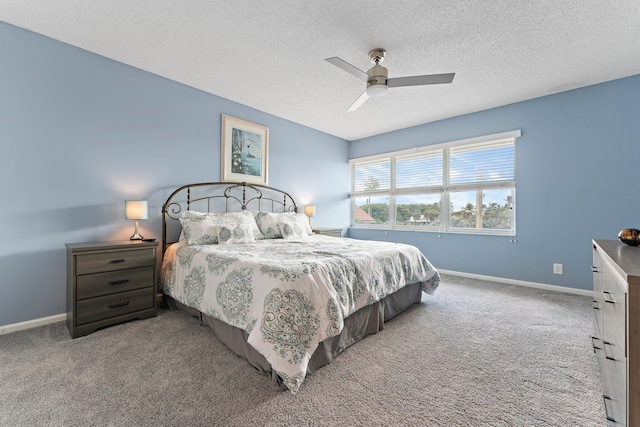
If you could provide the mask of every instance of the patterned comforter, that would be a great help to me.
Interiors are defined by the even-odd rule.
[[[295,240],[273,239],[233,245],[187,245],[185,241],[173,244],[166,251],[163,263],[161,277],[164,292],[180,302],[247,332],[249,344],[265,357],[292,393],[296,393],[305,377],[309,359],[320,342],[341,332],[345,318],[359,309],[381,299],[406,285],[420,282],[424,293],[433,294],[440,281],[438,273],[417,248],[409,245],[384,242],[364,241],[314,235]]]

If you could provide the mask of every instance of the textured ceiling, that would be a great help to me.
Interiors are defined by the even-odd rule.
[[[636,0],[525,0],[457,1],[413,0],[317,0],[311,1],[199,0],[185,1],[163,0],[0,0],[0,20],[304,125],[351,140],[640,73],[640,2]],[[451,85],[393,88],[383,97],[371,99],[355,112],[345,111],[364,89],[364,83],[323,60],[335,55],[366,71],[371,66],[367,53],[378,46],[388,50],[385,62],[390,77],[455,72],[455,79]]]

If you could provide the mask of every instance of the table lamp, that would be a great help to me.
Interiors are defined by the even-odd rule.
[[[145,220],[148,219],[148,201],[127,200],[125,203],[125,218],[131,220],[135,220],[135,230],[134,234],[130,238],[130,240],[142,240],[143,236],[139,232],[138,224],[138,220],[143,219]]]
[[[309,225],[311,226],[311,217],[315,216],[315,212],[316,208],[315,205],[306,205],[305,208],[305,213],[308,217],[309,221]]]

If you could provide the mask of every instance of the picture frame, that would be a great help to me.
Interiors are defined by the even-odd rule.
[[[269,131],[267,127],[234,117],[222,114],[221,131],[221,182],[244,182],[268,185],[268,157]]]

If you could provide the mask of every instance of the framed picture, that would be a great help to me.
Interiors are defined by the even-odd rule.
[[[268,148],[269,132],[268,128],[240,119],[222,114],[221,157],[221,181],[232,181],[253,183],[267,185],[268,167]]]

